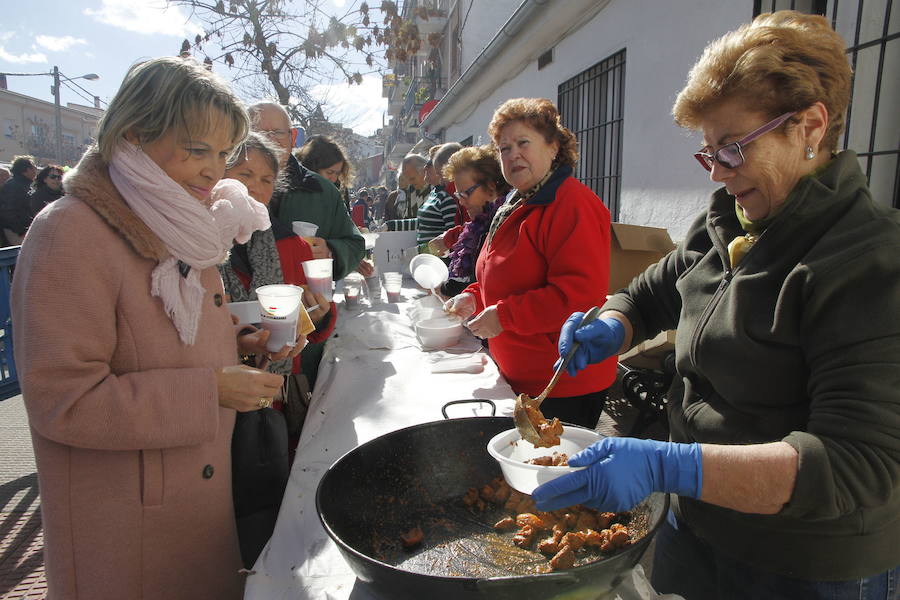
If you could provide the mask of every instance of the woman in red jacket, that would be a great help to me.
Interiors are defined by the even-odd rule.
[[[610,214],[598,196],[572,176],[577,159],[577,142],[573,134],[561,125],[556,107],[547,99],[512,99],[496,110],[488,130],[497,148],[504,178],[514,188],[494,217],[476,264],[476,282],[446,303],[447,311],[469,319],[468,327],[475,335],[487,339],[492,357],[515,392],[537,396],[549,382],[557,356],[558,329],[573,310],[584,311],[606,300],[600,291],[608,288],[609,266]],[[594,428],[604,406],[608,388],[615,380],[615,358],[588,367],[574,378],[565,373],[541,407],[546,417]]]

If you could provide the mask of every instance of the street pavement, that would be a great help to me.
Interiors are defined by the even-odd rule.
[[[0,402],[0,600],[23,599],[36,600],[45,598],[46,594],[42,552],[43,544],[36,467],[26,413],[21,395]]]

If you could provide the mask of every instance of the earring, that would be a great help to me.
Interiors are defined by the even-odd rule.
[[[806,147],[806,152],[805,156],[807,160],[811,160],[815,157],[815,153],[810,145]]]

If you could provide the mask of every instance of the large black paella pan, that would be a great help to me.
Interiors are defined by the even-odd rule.
[[[324,474],[317,491],[316,505],[322,523],[358,577],[382,598],[420,600],[475,598],[508,599],[595,598],[614,588],[638,561],[668,510],[668,498],[660,493],[652,495],[633,511],[632,529],[636,531],[637,542],[611,556],[587,556],[569,570],[546,573],[547,559],[539,553],[513,546],[510,534],[496,533],[491,525],[503,515],[500,508],[474,514],[459,501],[469,487],[478,487],[500,475],[499,467],[486,451],[486,444],[494,434],[514,427],[512,419],[503,417],[472,417],[427,423],[398,430],[367,442],[344,455]],[[424,542],[412,551],[404,549],[399,536],[417,525],[425,532]]]

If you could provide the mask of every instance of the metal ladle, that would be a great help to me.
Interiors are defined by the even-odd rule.
[[[554,387],[579,347],[580,343],[573,340],[573,344],[570,350],[556,370],[546,388],[536,397],[532,399],[525,393],[519,394],[515,403],[513,416],[516,427],[523,440],[540,447],[542,441],[535,423],[529,418],[526,406],[535,409],[539,414],[540,405]],[[585,313],[580,323],[579,328],[595,320],[600,315],[600,309],[595,306]],[[547,421],[541,417],[543,423]],[[543,424],[539,421],[537,425]]]

